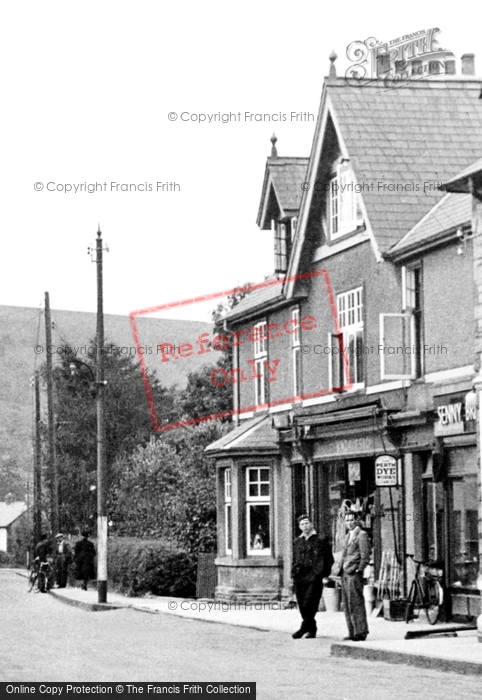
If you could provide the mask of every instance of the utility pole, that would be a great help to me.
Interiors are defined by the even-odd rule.
[[[45,291],[45,319],[46,341],[47,355],[46,353],[47,387],[48,425],[49,468],[51,483],[51,523],[53,538],[59,530],[58,478],[55,443],[55,422],[53,396],[53,368],[52,355],[49,351],[52,346],[51,319],[49,297],[49,293]]]
[[[34,547],[40,539],[41,529],[41,448],[40,425],[40,392],[39,373],[37,369],[34,379],[35,415],[34,455],[33,501],[34,500],[33,506],[34,510],[33,521]]]
[[[97,280],[97,318],[96,341],[96,392],[97,414],[97,500],[98,518],[97,525],[98,547],[98,569],[97,573],[98,603],[107,603],[107,539],[108,533],[105,486],[106,476],[105,424],[105,389],[106,383],[104,377],[104,329],[103,306],[103,248],[100,227],[97,233],[96,250]]]

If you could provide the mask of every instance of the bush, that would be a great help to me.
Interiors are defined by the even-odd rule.
[[[191,597],[195,596],[197,563],[195,557],[172,547],[169,543],[158,540],[141,540],[133,538],[116,538],[109,539],[108,554],[108,573],[110,582],[119,592],[132,596],[138,596],[147,593],[162,596]]]
[[[15,559],[13,555],[4,551],[0,551],[0,567],[7,567],[12,568],[15,564]]]

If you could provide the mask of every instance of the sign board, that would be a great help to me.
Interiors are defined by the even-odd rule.
[[[476,403],[466,399],[471,393],[468,394],[460,393],[435,398],[436,409],[438,414],[438,420],[435,424],[434,429],[435,436],[447,436],[473,432],[476,430]]]
[[[375,476],[376,486],[397,486],[397,460],[393,457],[389,455],[380,455],[375,461]]]

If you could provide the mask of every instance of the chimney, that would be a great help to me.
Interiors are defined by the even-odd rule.
[[[475,54],[471,53],[467,53],[462,55],[461,59],[462,63],[462,75],[475,75]]]

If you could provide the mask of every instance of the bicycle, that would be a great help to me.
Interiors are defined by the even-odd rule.
[[[37,557],[34,561],[34,566],[30,572],[28,578],[28,592],[31,592],[37,584],[36,592],[45,592],[50,590],[53,585],[53,569],[50,561],[40,562]]]
[[[443,574],[442,569],[438,568],[434,562],[425,563],[414,558],[414,555],[406,554],[406,557],[412,559],[417,566],[414,579],[411,585],[407,603],[405,618],[405,622],[409,623],[414,615],[414,608],[425,608],[428,621],[432,626],[437,622],[441,607],[444,601],[444,591],[441,582]]]

